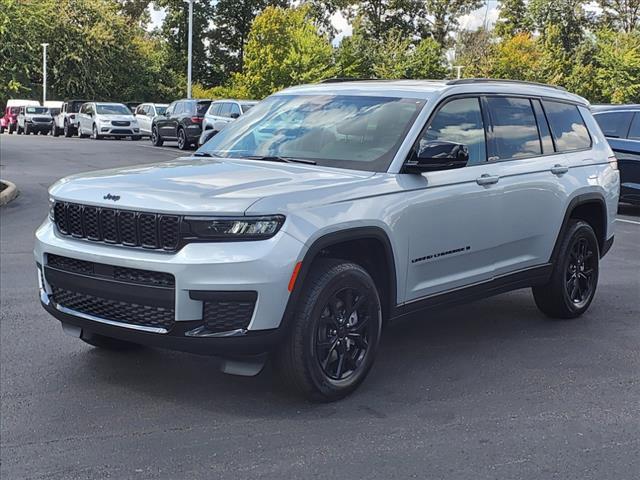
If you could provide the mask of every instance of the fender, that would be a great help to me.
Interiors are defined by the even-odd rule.
[[[385,231],[381,227],[356,227],[326,234],[315,240],[305,254],[298,274],[296,283],[287,303],[281,324],[280,329],[287,330],[303,288],[304,280],[309,273],[314,259],[319,255],[322,250],[334,245],[348,241],[356,240],[373,239],[380,241],[383,246],[386,259],[390,268],[390,289],[386,309],[387,312],[392,312],[396,305],[397,299],[397,278],[395,260],[391,243]]]
[[[602,238],[598,238],[601,258],[605,255],[613,242],[607,242],[606,235],[606,230],[608,223],[608,218],[605,199],[601,193],[592,192],[578,195],[571,199],[564,215],[563,221],[559,230],[549,262],[555,265],[559,251],[561,241],[567,229],[570,218],[575,208],[581,205],[591,203],[597,203],[602,211],[604,222],[604,230]]]

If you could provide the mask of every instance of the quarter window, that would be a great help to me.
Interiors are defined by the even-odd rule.
[[[492,124],[495,155],[501,160],[523,158],[542,154],[541,143],[536,120],[530,100],[525,98],[489,97],[487,101]]]
[[[629,132],[628,137],[629,139],[640,140],[640,112],[636,112],[632,121]]]
[[[576,105],[560,102],[543,100],[543,104],[555,142],[557,151],[564,152],[588,148],[591,146],[591,140],[587,128],[581,115]]]
[[[448,102],[436,113],[422,137],[418,148],[422,149],[424,145],[436,141],[456,143],[465,145],[469,152],[469,160],[468,165],[476,165],[486,162],[486,143],[484,126],[479,98],[474,97],[456,99]]]
[[[605,136],[612,138],[626,138],[629,127],[633,117],[633,112],[612,112],[608,113],[604,113],[595,115],[594,116]]]

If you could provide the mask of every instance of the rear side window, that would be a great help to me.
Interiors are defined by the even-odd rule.
[[[525,98],[488,97],[487,102],[492,123],[493,141],[496,156],[501,160],[523,158],[542,154],[542,149],[536,119],[530,100]]]
[[[221,107],[219,112],[219,116],[225,117],[229,117],[231,109],[230,107],[230,103],[226,102],[221,104]]]
[[[565,152],[589,148],[591,145],[591,140],[586,126],[577,106],[573,104],[553,101],[543,100],[543,104],[549,124],[556,146],[557,152]]]
[[[486,162],[486,145],[484,125],[479,99],[475,97],[450,100],[434,116],[419,143],[419,148],[422,149],[425,145],[437,142],[458,143],[466,146],[469,152],[469,166],[481,164]]]
[[[640,112],[636,112],[632,121],[629,132],[628,137],[629,139],[640,140]]]
[[[607,113],[597,114],[594,116],[605,136],[613,138],[626,138],[633,116],[633,112],[611,112]]]
[[[211,103],[210,101],[199,101],[201,102],[197,102],[196,111],[197,115],[202,116],[204,116]]]
[[[219,116],[221,105],[220,103],[212,103],[209,109],[208,114],[214,116]]]

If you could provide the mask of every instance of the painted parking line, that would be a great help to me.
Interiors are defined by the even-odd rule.
[[[144,148],[148,148],[156,150],[161,150],[175,154],[178,156],[182,156],[182,151],[175,149],[167,147],[158,147],[150,145],[134,145],[137,147]]]
[[[617,218],[616,221],[621,222],[633,224],[640,225],[640,221],[636,221],[624,219]]]

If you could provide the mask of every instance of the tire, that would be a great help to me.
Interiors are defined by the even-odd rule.
[[[5,129],[3,126],[0,126],[0,134],[3,134]]]
[[[23,129],[23,133],[26,135],[30,135],[31,134],[31,130],[28,123],[26,121]]]
[[[60,131],[56,124],[52,128],[51,133],[53,137],[57,137],[60,135]]]
[[[22,128],[18,125],[17,124],[16,130],[16,134],[19,135],[23,134],[23,132]]]
[[[83,330],[81,338],[84,342],[98,348],[109,350],[120,351],[129,350],[142,347],[140,345],[114,338],[101,335]]]
[[[73,132],[72,128],[69,124],[67,120],[65,120],[63,129],[63,133],[65,137],[69,138],[73,136]]]
[[[179,128],[177,134],[178,132],[178,148],[181,150],[186,150],[189,148],[189,144],[187,140],[186,133],[183,128]]]
[[[350,394],[362,383],[372,366],[378,346],[382,327],[382,319],[380,301],[376,287],[368,272],[358,265],[341,260],[322,259],[315,262],[310,273],[302,287],[301,294],[285,340],[274,355],[274,366],[285,385],[312,401],[328,402],[340,399]],[[348,316],[349,304],[353,308],[355,303],[355,313]],[[358,306],[361,297],[364,301]]]
[[[547,284],[535,287],[532,290],[537,307],[548,317],[556,319],[569,319],[582,315],[589,307],[596,292],[599,270],[599,245],[593,229],[587,222],[580,220],[572,220],[569,224],[561,242],[550,280]]]
[[[152,134],[151,132],[150,140],[153,146],[161,147],[162,146],[164,142],[159,133],[158,129],[154,126],[152,129]]]
[[[80,126],[78,126],[77,129],[78,137],[81,138],[87,138],[90,136],[87,134],[85,134],[81,132]]]
[[[94,140],[100,140],[103,138],[102,136],[98,134],[97,126],[94,124],[93,123],[91,139],[92,138]]]

